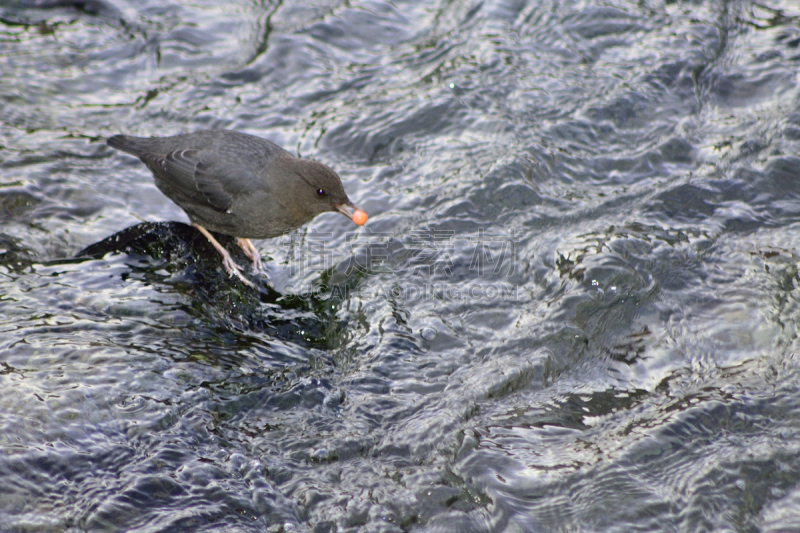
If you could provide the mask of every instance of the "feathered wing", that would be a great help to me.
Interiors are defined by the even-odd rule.
[[[207,161],[202,150],[188,149],[184,150],[176,150],[165,155],[150,153],[142,153],[139,158],[153,171],[157,178],[163,181],[164,186],[198,202],[203,202],[218,212],[229,212],[236,197],[255,183],[258,177],[253,171],[243,166],[231,162]]]

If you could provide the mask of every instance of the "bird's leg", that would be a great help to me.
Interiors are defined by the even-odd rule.
[[[254,271],[259,272],[262,270],[262,261],[259,252],[248,238],[237,238],[237,243],[242,249],[247,256],[253,263],[253,267]]]
[[[204,235],[220,254],[223,259],[223,266],[229,275],[238,277],[243,283],[251,287],[254,287],[253,283],[248,280],[242,275],[240,266],[234,262],[230,254],[211,234],[208,230],[196,223],[192,223],[193,226]]]

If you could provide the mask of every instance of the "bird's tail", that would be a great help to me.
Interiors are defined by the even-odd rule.
[[[124,135],[115,135],[107,139],[107,144],[111,147],[138,157],[144,152],[147,151],[148,138],[139,137]]]

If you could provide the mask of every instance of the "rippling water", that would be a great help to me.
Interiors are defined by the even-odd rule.
[[[800,10],[794,1],[639,2],[521,1],[184,2],[17,0],[0,6],[0,531],[467,531],[791,531],[800,525],[800,375],[798,371],[800,180]],[[331,214],[284,238],[258,242],[269,271],[254,291],[225,276],[212,249],[187,226],[182,211],[159,193],[143,164],[104,145],[111,134],[165,135],[208,128],[231,128],[259,135],[337,168],[352,199],[372,215],[365,229]]]

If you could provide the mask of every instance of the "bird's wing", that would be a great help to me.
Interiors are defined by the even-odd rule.
[[[241,193],[255,182],[257,177],[253,171],[243,166],[228,162],[210,162],[204,161],[202,150],[187,149],[174,151],[164,155],[145,153],[139,156],[155,174],[172,188],[180,189],[184,194],[199,200],[203,200],[212,208],[221,212],[227,212],[232,206],[235,197]]]

